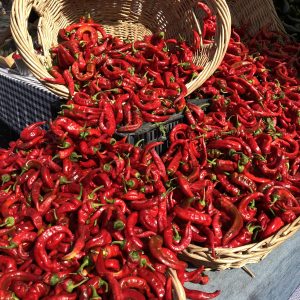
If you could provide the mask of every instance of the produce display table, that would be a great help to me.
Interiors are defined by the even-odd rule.
[[[250,264],[246,266],[255,274],[255,278],[251,278],[246,272],[241,269],[235,269],[213,272],[206,272],[210,279],[210,281],[207,286],[200,286],[201,290],[208,291],[213,291],[217,289],[221,289],[221,295],[216,299],[223,300],[295,300],[300,298],[290,297],[300,284],[300,257],[299,253],[300,237],[300,231],[284,243],[273,251],[263,260],[256,264]],[[186,285],[189,287],[197,288],[197,285]]]
[[[12,70],[0,68],[0,120],[8,125],[13,130],[18,133],[27,125],[34,122],[48,120],[52,117],[54,117],[60,105],[60,98],[41,85],[34,77],[28,76],[21,76]]]

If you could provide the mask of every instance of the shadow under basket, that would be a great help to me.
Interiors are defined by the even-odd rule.
[[[127,142],[134,145],[139,143],[139,146],[144,146],[149,143],[156,141],[161,141],[165,143],[155,148],[158,154],[162,154],[169,146],[169,141],[167,137],[172,129],[178,124],[184,122],[184,116],[183,112],[180,112],[171,116],[167,121],[158,123],[144,123],[137,131],[130,133],[117,133],[115,134],[117,138],[122,138],[127,137]],[[205,112],[210,103],[210,99],[189,99],[186,103],[192,103],[196,105],[201,107]]]

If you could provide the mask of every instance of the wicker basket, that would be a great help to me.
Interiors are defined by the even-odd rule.
[[[74,22],[78,21],[80,16],[90,13],[95,20],[103,24],[108,33],[125,38],[140,39],[147,33],[164,31],[167,37],[177,37],[181,36],[191,41],[193,28],[201,28],[202,11],[195,8],[197,0],[176,0],[170,1],[148,0],[105,0],[101,1],[87,0],[15,0],[11,12],[11,31],[18,49],[26,64],[37,79],[51,77],[46,70],[51,64],[49,49],[57,43],[58,30]],[[187,84],[189,94],[206,81],[220,64],[226,51],[230,37],[231,21],[229,10],[225,0],[205,0],[217,17],[217,28],[213,44],[205,45],[196,53],[194,62],[204,68],[200,75]],[[43,50],[43,55],[37,54],[33,46],[33,42],[28,30],[28,19],[32,9],[39,15],[38,30],[38,41]],[[55,85],[43,82],[46,86],[58,95],[66,98],[68,94],[67,87],[60,85]]]
[[[261,28],[266,26],[269,29],[275,30],[284,33],[286,33],[282,23],[279,18],[277,14],[276,10],[274,6],[273,0],[226,0],[227,4],[230,10],[233,25],[238,27],[246,24],[248,33],[252,35],[256,34]]]
[[[300,216],[293,222],[285,226],[272,236],[262,241],[235,248],[216,248],[216,258],[214,259],[211,254],[211,250],[207,248],[203,248],[195,245],[190,245],[187,250],[184,251],[183,258],[191,263],[195,265],[205,265],[207,270],[224,270],[230,268],[240,268],[250,263],[257,263],[266,257],[270,252],[296,233],[300,227]]]
[[[175,270],[169,269],[169,275],[172,279],[173,291],[174,299],[179,300],[186,300],[186,297],[184,289],[182,285],[177,276],[177,274]]]

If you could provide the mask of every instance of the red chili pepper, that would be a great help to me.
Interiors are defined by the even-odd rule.
[[[237,174],[239,173],[235,172],[231,175],[230,179],[231,177],[232,182],[236,184],[245,189],[247,189],[252,193],[256,191],[257,189],[256,183],[246,176],[242,174]]]
[[[29,273],[20,271],[13,271],[9,272],[4,273],[0,279],[0,290],[9,290],[10,287],[13,281],[20,281],[35,282],[41,280],[41,277],[34,274]]]
[[[164,286],[155,272],[153,272],[145,268],[139,268],[138,271],[138,275],[145,280],[148,284],[153,290],[158,298],[159,299],[163,299],[163,298],[165,294],[165,290]]]
[[[90,239],[86,241],[84,250],[87,251],[95,247],[101,247],[109,245],[112,241],[112,238],[110,233],[105,229],[101,229],[99,233],[97,235]]]
[[[192,201],[195,197],[195,196],[191,189],[190,184],[186,178],[185,178],[181,172],[178,171],[174,174],[177,176],[176,178],[178,182],[179,186],[179,187],[186,197],[188,197],[188,200],[186,201]]]
[[[287,224],[292,223],[297,217],[296,213],[292,210],[287,209],[287,210],[280,214],[280,218]],[[299,211],[300,213],[300,210]]]
[[[171,116],[161,116],[152,114],[145,111],[141,111],[141,114],[144,120],[144,121],[149,122],[155,123],[159,122],[163,122],[167,121],[170,117]]]
[[[191,222],[192,223],[201,225],[208,226],[210,225],[212,221],[210,216],[207,214],[200,212],[195,209],[190,207],[188,208],[183,208],[179,206],[176,206],[174,209],[174,213],[175,213],[177,217],[185,221]]]
[[[67,68],[63,73],[63,77],[68,87],[70,96],[72,97],[74,95],[75,87],[74,81],[70,72]]]
[[[146,300],[145,296],[140,292],[134,289],[126,288],[124,289],[122,289],[122,299],[137,299]]]
[[[82,133],[84,128],[83,128],[77,123],[69,118],[65,117],[59,117],[52,122],[51,127],[54,132],[59,136],[64,136],[64,131],[68,132],[71,135],[79,137],[81,133]]]
[[[212,165],[219,171],[228,172],[234,172],[237,168],[237,163],[233,161],[229,160],[216,159],[215,161],[212,161]]]
[[[37,136],[37,137],[27,142],[22,142],[21,140],[17,140],[16,145],[16,147],[22,150],[26,150],[35,148],[42,144],[45,140],[43,136]],[[4,170],[2,170],[2,173],[6,171]],[[10,171],[5,172],[7,173]]]
[[[146,200],[144,199],[146,198],[144,194],[139,192],[136,190],[132,190],[130,191],[129,191],[123,195],[122,196],[121,198],[128,201],[142,200]]]
[[[210,141],[207,146],[208,149],[228,149],[228,150],[232,149],[236,151],[242,151],[242,146],[239,142],[231,140],[213,140],[215,141]]]
[[[149,243],[149,249],[151,253],[157,260],[173,269],[185,269],[187,264],[177,259],[174,259],[169,256],[165,254],[164,249],[162,246],[163,242],[163,238],[157,235],[150,238]]]
[[[269,221],[266,227],[261,233],[260,238],[263,239],[267,238],[274,234],[281,228],[284,226],[284,223],[281,218],[277,216]]]
[[[228,247],[233,248],[238,247],[251,243],[254,231],[256,229],[260,228],[260,226],[258,226],[254,225],[250,223],[240,231],[239,235],[234,238],[228,245]]]
[[[238,235],[243,226],[243,219],[241,214],[235,205],[224,197],[221,197],[219,194],[218,200],[218,204],[219,204],[221,209],[223,210],[231,216],[233,220],[231,226],[228,230],[224,235],[222,241],[222,245],[225,246],[235,237]]]
[[[11,257],[4,255],[0,255],[0,268],[1,272],[9,272],[16,271],[17,269],[16,261]]]
[[[212,299],[216,297],[220,294],[220,290],[218,290],[212,293],[205,292],[197,290],[190,290],[186,288],[184,288],[187,299],[188,298],[192,300],[197,300]]]
[[[54,188],[54,183],[52,178],[51,175],[49,168],[45,166],[42,166],[41,169],[41,174],[42,180],[45,185],[51,189]]]
[[[147,296],[150,296],[151,294],[150,288],[146,280],[140,277],[136,276],[131,276],[123,278],[119,282],[122,289],[131,288],[140,289],[138,290],[143,290],[146,292]]]
[[[64,69],[66,69],[73,64],[75,60],[74,58],[62,44],[61,44],[59,45],[58,46],[58,53],[57,51],[58,57],[58,62],[60,67]]]
[[[168,175],[173,175],[178,169],[180,164],[181,158],[182,160],[182,155],[180,150],[178,150],[174,156],[173,158],[168,165],[167,170]]]
[[[72,72],[75,78],[80,81],[87,81],[91,79],[95,74],[95,64],[93,63],[87,63],[86,72],[85,74],[80,73],[79,65],[77,61],[75,61],[72,65]]]
[[[62,75],[54,65],[49,71],[49,73],[55,78],[41,78],[42,81],[45,81],[54,84],[58,84],[65,85],[66,83],[64,77]]]
[[[238,206],[238,208],[244,219],[244,220],[248,221],[252,221],[255,215],[256,215],[257,209],[254,207],[249,207],[250,202],[257,200],[265,195],[259,192],[254,192],[256,193],[253,193],[244,197],[240,202]]]
[[[217,178],[224,189],[230,194],[234,196],[238,196],[240,193],[240,189],[234,185],[228,180],[226,175],[222,174],[216,174]]]
[[[73,237],[72,233],[71,232],[67,227],[63,226],[52,226],[43,232],[38,238],[35,244],[34,251],[34,255],[37,263],[43,270],[51,272],[56,272],[63,268],[62,264],[55,260],[51,260],[46,251],[45,247],[48,240],[54,235],[61,232],[64,233],[71,238]]]
[[[50,289],[50,287],[44,283],[40,282],[36,282],[30,287],[27,293],[27,294],[24,299],[38,299],[42,297],[47,295],[49,293]]]
[[[194,51],[198,51],[196,50],[200,49],[201,40],[198,31],[194,30],[193,31],[193,45]]]
[[[92,45],[96,44],[98,39],[98,35],[96,29],[91,26],[91,24],[87,24],[89,25],[84,25],[79,27],[76,32],[75,35],[76,39],[80,41],[83,40],[84,34],[89,34],[89,41],[91,45]]]
[[[217,247],[221,246],[221,243],[223,235],[222,228],[220,220],[221,215],[220,212],[216,212],[213,216],[212,220],[212,224],[214,236],[214,246]]]
[[[178,244],[174,243],[173,230],[172,226],[168,226],[164,231],[164,242],[167,247],[171,250],[175,252],[180,252],[186,249],[191,242],[192,238],[192,231],[190,222],[185,226],[184,236],[183,236]]]
[[[101,130],[105,133],[109,135],[113,135],[115,132],[116,128],[116,124],[114,115],[112,105],[108,103],[105,103],[104,108],[104,112],[100,115],[99,126]],[[106,121],[107,123],[104,122]]]

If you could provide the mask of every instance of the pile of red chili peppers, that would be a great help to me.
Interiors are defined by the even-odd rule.
[[[167,172],[164,164],[154,148],[162,142],[156,142],[149,144],[143,149],[120,140],[116,141],[112,136],[94,128],[81,126],[75,120],[60,116],[52,122],[48,131],[39,128],[44,122],[33,124],[24,129],[17,141],[11,143],[9,148],[0,150],[0,172],[2,179],[0,198],[1,223],[0,236],[1,269],[0,286],[0,299],[48,299],[172,299],[172,280],[167,274],[168,267],[176,270],[181,282],[208,283],[208,277],[203,274],[203,266],[191,272],[186,272],[187,264],[179,259],[176,254],[187,248],[192,239],[192,224],[194,220],[181,217],[183,209],[173,196],[175,187]],[[208,293],[199,291],[185,290],[190,299],[210,299],[218,295],[219,291]],[[202,221],[197,219],[197,224],[209,225],[211,217],[205,214]]]
[[[2,181],[0,191],[0,299],[117,299],[173,299],[171,278],[168,274],[168,267],[176,270],[180,281],[206,284],[208,280],[201,267],[191,272],[186,271],[187,264],[178,258],[178,254],[187,248],[191,243],[211,248],[214,256],[214,247],[235,247],[263,239],[273,234],[300,215],[300,166],[299,143],[300,130],[299,59],[292,54],[299,53],[299,45],[290,43],[284,36],[263,30],[248,42],[249,48],[242,43],[238,34],[234,30],[225,59],[214,75],[197,91],[197,96],[204,97],[214,96],[207,115],[200,107],[189,103],[185,107],[186,124],[175,125],[169,136],[170,146],[161,158],[154,148],[163,142],[152,142],[143,148],[112,138],[116,128],[118,112],[106,98],[93,97],[82,89],[63,107],[62,114],[50,124],[50,130],[41,129],[42,122],[33,124],[24,129],[17,141],[11,142],[8,149],[0,149],[0,173]],[[218,296],[220,292],[209,293],[185,289],[188,299],[210,299]],[[109,37],[104,41],[118,43],[115,39]],[[79,26],[74,33],[65,38],[78,34]],[[91,29],[86,45],[93,35]],[[163,60],[157,56],[157,66]],[[57,55],[59,60],[62,53],[59,49]],[[277,50],[270,52],[270,45]],[[69,64],[63,72],[69,72]],[[117,73],[123,71],[120,64]]]
[[[200,230],[208,238],[204,241],[197,237],[191,242],[210,247],[236,247],[264,239],[277,232],[280,228],[296,219],[300,214],[300,95],[299,62],[300,45],[291,41],[284,35],[267,31],[264,27],[256,36],[248,39],[247,47],[241,41],[239,34],[233,30],[228,49],[223,62],[215,73],[192,97],[214,97],[209,112],[206,116],[200,108],[190,105],[186,111],[187,123],[176,126],[170,134],[171,146],[163,157],[168,172],[174,174],[181,188],[182,195],[192,200],[189,204],[191,212],[207,212],[212,218],[211,226]]]
[[[62,41],[59,45],[51,49],[51,53],[53,60],[53,66],[49,71],[53,78],[44,78],[43,80],[51,83],[64,85],[68,87],[70,96],[75,97],[66,104],[64,112],[65,116],[73,116],[84,121],[97,122],[101,114],[102,125],[109,119],[112,127],[112,132],[133,132],[142,126],[144,122],[165,122],[171,115],[184,109],[186,103],[184,98],[187,93],[186,83],[198,76],[202,68],[193,64],[193,54],[200,49],[200,35],[195,29],[193,33],[194,40],[192,46],[183,40],[171,39],[165,39],[163,33],[147,36],[141,41],[135,41],[123,40],[108,34],[101,25],[96,23],[90,18],[81,18],[80,22],[69,26],[59,31],[59,35]],[[198,7],[206,13],[204,24],[202,38],[208,44],[215,35],[215,18],[205,4],[199,2]],[[86,99],[90,99],[88,107],[84,107]],[[75,91],[79,92],[74,96]]]

